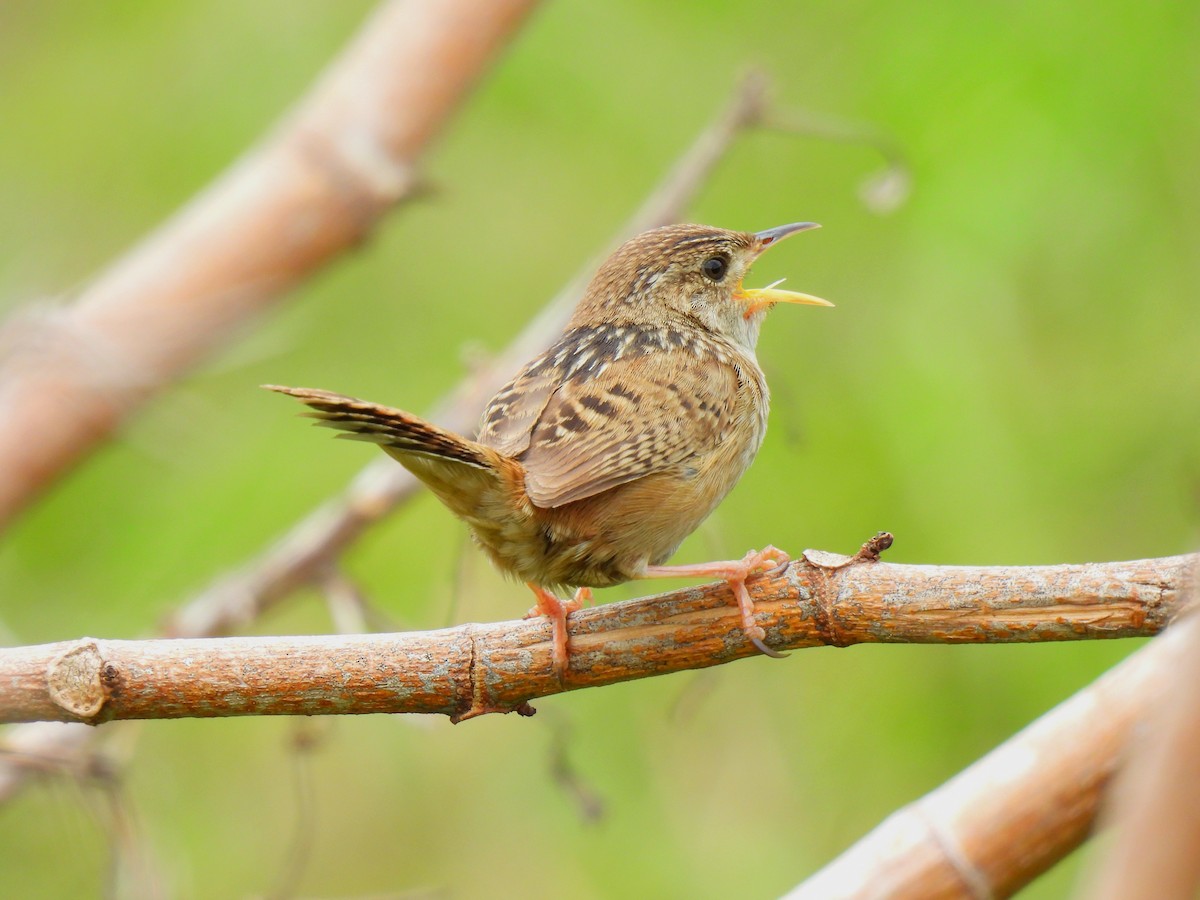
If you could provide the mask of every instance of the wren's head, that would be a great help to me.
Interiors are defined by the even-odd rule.
[[[752,264],[763,251],[793,233],[818,227],[815,223],[795,223],[755,233],[740,232],[699,225],[671,225],[647,231],[627,241],[606,260],[591,281],[573,319],[575,324],[603,322],[655,326],[683,322],[715,333],[748,350],[753,350],[765,312],[778,302],[831,306],[828,302],[809,295],[771,288],[744,289],[741,282]]]

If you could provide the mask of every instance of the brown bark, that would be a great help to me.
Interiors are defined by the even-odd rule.
[[[1200,896],[1200,622],[1187,622],[1187,635],[1177,639],[1182,646],[1171,674],[1172,690],[1160,690],[1157,696],[1143,698],[1149,713],[1126,757],[1103,818],[1111,821],[1117,830],[1104,859],[1089,879],[1090,889],[1083,894],[1093,900],[1134,900]]]
[[[531,0],[443,0],[437,3],[395,0],[382,4],[344,53],[329,67],[310,94],[267,139],[158,230],[87,287],[77,302],[51,316],[32,317],[8,325],[9,354],[0,373],[0,527],[7,523],[45,487],[85,455],[149,397],[225,341],[234,327],[247,321],[322,264],[364,239],[384,213],[412,191],[418,158],[535,3]]]
[[[1200,635],[1200,619],[1191,616],[931,793],[900,810],[785,897],[789,900],[861,900],[884,897],[894,900],[942,898],[996,898],[1010,896],[1080,845],[1092,831],[1104,793],[1126,752],[1132,735],[1151,707],[1178,684],[1173,676]],[[1148,894],[1117,893],[1111,896],[1189,896],[1161,891],[1162,885],[1146,872]],[[1155,841],[1163,836],[1162,827],[1155,827]]]
[[[742,634],[729,590],[721,583],[581,611],[571,617],[571,671],[564,685],[551,675],[550,627],[542,618],[406,634],[115,641],[90,639],[0,651],[0,721],[62,720],[97,723],[114,719],[395,712],[447,714],[459,719],[487,711],[527,711],[530,698],[719,664],[759,654]],[[778,650],[869,642],[1025,642],[1153,635],[1165,626],[1187,598],[1192,557],[1032,568],[910,566],[808,550],[804,559],[750,584],[768,643]]]

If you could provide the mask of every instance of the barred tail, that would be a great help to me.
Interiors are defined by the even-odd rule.
[[[317,420],[316,424],[342,431],[338,437],[375,443],[398,454],[410,454],[461,463],[479,469],[491,470],[495,468],[494,453],[481,445],[434,425],[406,412],[323,390],[272,385],[263,385],[267,389],[295,397],[312,409],[307,415]]]

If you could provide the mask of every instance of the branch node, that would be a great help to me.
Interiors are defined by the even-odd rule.
[[[968,897],[972,900],[992,900],[996,894],[984,872],[974,865],[958,838],[952,831],[942,825],[936,816],[928,813],[922,806],[922,801],[917,801],[910,809],[920,821],[942,854],[945,861],[958,877]]]
[[[770,94],[773,82],[767,71],[754,65],[742,73],[735,87],[734,96],[734,107],[737,117],[738,127],[743,128],[761,127],[771,106]]]
[[[825,566],[813,564],[813,620],[823,645],[844,648],[856,643],[843,630],[837,618],[838,598],[839,591],[835,582],[835,572],[849,563],[850,558],[844,558],[848,561],[835,566]],[[835,557],[841,555],[816,551],[825,556]]]
[[[340,135],[301,132],[292,146],[297,158],[309,168],[309,172],[327,185],[332,196],[344,206],[358,240],[365,238],[379,219],[382,211],[404,199],[417,182],[414,169],[408,162],[391,157],[377,136],[370,134],[367,129],[359,128]]]
[[[494,703],[488,695],[476,630],[474,626],[466,626],[469,645],[469,653],[465,681],[467,690],[458,702],[456,711],[449,715],[451,723],[457,724],[480,715],[495,713],[505,714],[515,712],[522,717],[530,717],[536,714],[536,709],[527,701],[508,707]]]
[[[828,646],[847,647],[856,642],[841,627],[837,620],[838,594],[835,578],[839,571],[857,563],[878,562],[881,553],[893,545],[894,538],[891,533],[881,531],[864,543],[857,553],[851,556],[820,550],[808,549],[803,552],[802,559],[813,569],[813,618],[823,643]]]
[[[119,688],[120,673],[116,666],[106,660],[99,644],[95,639],[83,638],[52,661],[47,669],[47,684],[49,694],[54,703],[74,718],[89,724],[97,724],[105,719],[102,715],[106,703]]]

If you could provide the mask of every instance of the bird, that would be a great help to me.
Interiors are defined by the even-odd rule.
[[[561,684],[570,676],[569,616],[591,599],[591,590],[645,578],[688,577],[724,579],[735,596],[745,637],[767,656],[784,656],[766,644],[766,631],[756,622],[746,580],[787,565],[789,556],[772,545],[738,559],[692,565],[665,565],[686,537],[708,517],[744,474],[765,440],[770,392],[754,351],[767,310],[779,303],[833,306],[821,298],[776,287],[744,288],[742,282],[758,255],[790,235],[820,226],[800,221],[754,233],[690,224],[669,225],[640,233],[619,246],[598,268],[558,340],[529,362],[487,403],[475,438],[460,435],[401,410],[318,389],[263,385],[306,403],[318,424],[340,430],[340,436],[375,443],[424,483],[451,512],[467,524],[475,540],[499,570],[525,582],[537,598],[527,617],[544,615],[551,623],[552,671]],[[559,599],[558,592],[573,588],[572,599]]]

